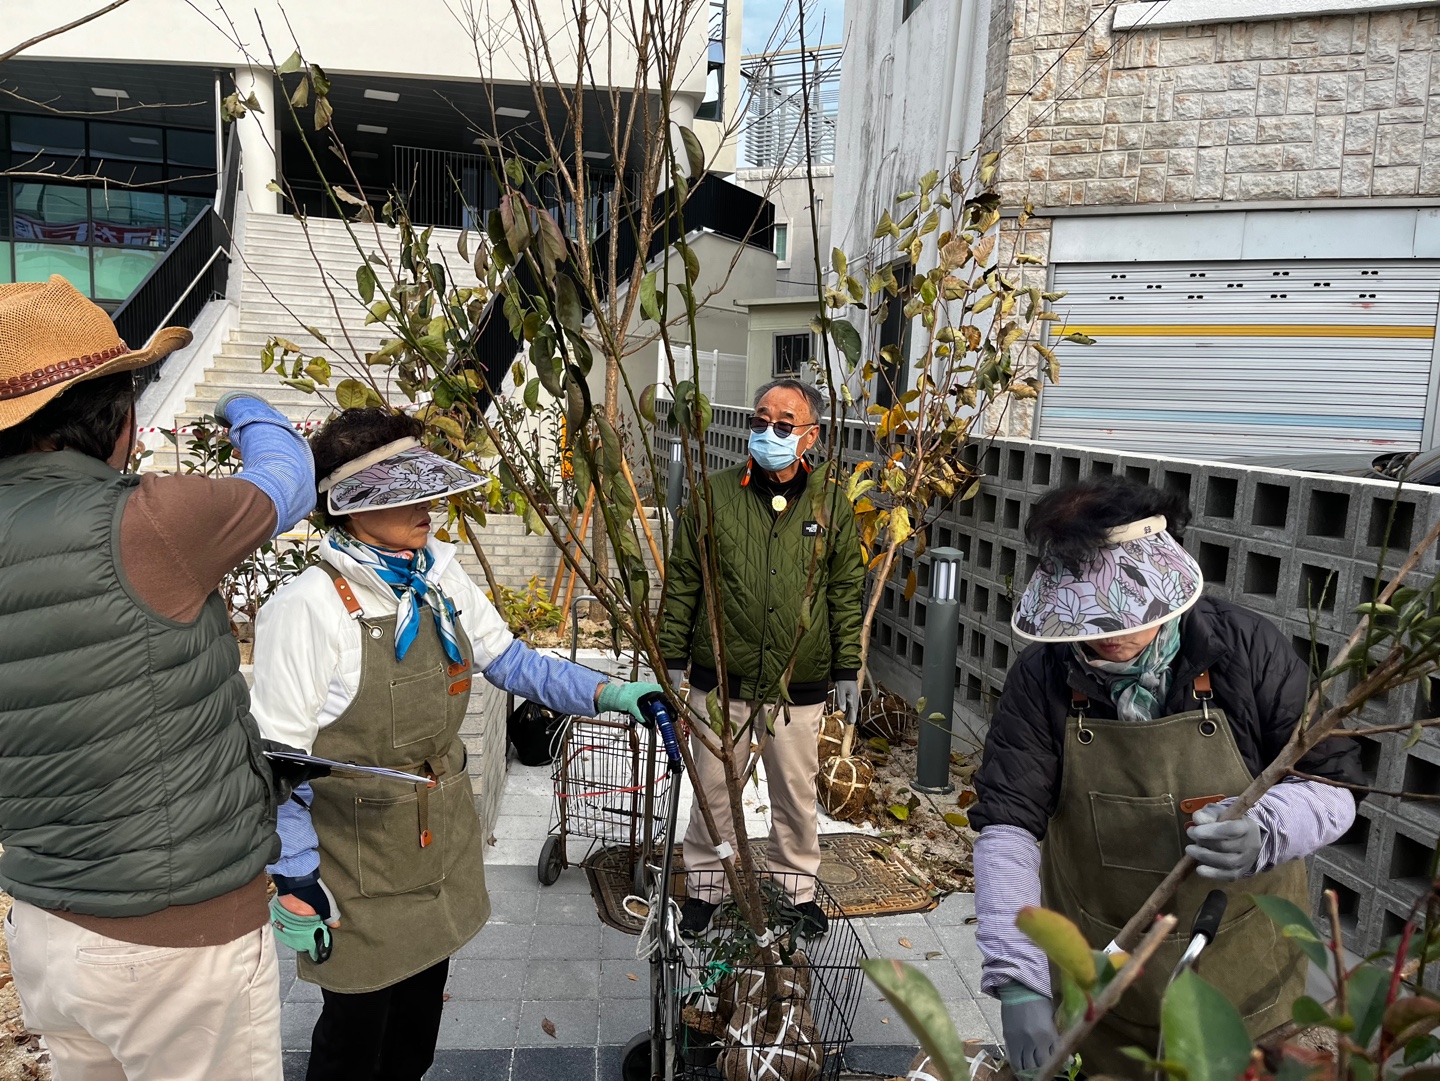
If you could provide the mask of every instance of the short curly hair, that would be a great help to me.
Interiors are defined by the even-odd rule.
[[[1059,487],[1047,493],[1033,505],[1025,526],[1025,536],[1043,558],[1053,558],[1072,568],[1088,564],[1105,544],[1108,530],[1156,515],[1166,516],[1168,533],[1180,541],[1191,517],[1191,510],[1185,497],[1173,490],[1163,490],[1112,474]]]
[[[332,417],[309,437],[315,468],[317,485],[343,465],[389,443],[406,438],[420,438],[424,431],[424,423],[418,418],[382,407],[349,408]],[[316,513],[322,524],[331,527],[341,524],[346,516],[333,516],[329,513],[327,495],[317,491]]]

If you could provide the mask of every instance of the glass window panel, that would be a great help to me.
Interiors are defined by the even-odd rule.
[[[788,258],[788,224],[775,224],[774,229],[774,249],[778,262],[786,262]]]
[[[95,248],[94,253],[94,294],[97,299],[110,300],[123,300],[129,297],[153,267],[163,256],[163,252],[109,248]]]
[[[0,283],[9,283],[13,280],[11,256],[12,245],[5,241],[0,241]]]
[[[215,137],[214,132],[204,131],[192,131],[177,129],[168,129],[166,133],[168,159],[171,163],[208,168],[213,173],[216,164]]]
[[[10,121],[10,147],[14,151],[26,154],[42,152],[60,155],[85,153],[84,121],[46,117],[12,115]]]
[[[167,170],[169,178],[168,186],[169,192],[213,197],[216,190],[215,175],[213,171],[197,171],[197,167],[170,165]]]
[[[164,248],[168,242],[166,217],[167,200],[163,190],[138,190],[111,187],[92,191],[94,243],[139,248]]]
[[[172,195],[169,197],[170,209],[170,239],[172,243],[183,231],[211,205],[213,199],[196,196]]]
[[[0,176],[0,238],[11,236],[11,219],[9,198],[10,194],[10,185],[4,178]]]
[[[158,127],[92,121],[90,125],[90,157],[97,159],[117,158],[159,162],[164,160],[164,132]]]
[[[15,277],[18,282],[44,281],[54,274],[60,274],[87,296],[91,295],[90,249],[84,246],[20,242],[15,244]]]
[[[13,183],[13,206],[14,237],[21,239],[85,242],[89,239],[88,214],[88,191],[83,187],[24,181]]]

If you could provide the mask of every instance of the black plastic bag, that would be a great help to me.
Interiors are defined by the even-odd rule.
[[[525,701],[510,714],[507,724],[508,739],[515,749],[517,758],[523,765],[536,766],[548,764],[553,761],[552,748],[556,734],[567,718],[532,701]]]

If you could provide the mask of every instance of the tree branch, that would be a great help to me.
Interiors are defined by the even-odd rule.
[[[40,43],[88,23],[126,4],[130,0],[115,0],[104,7],[62,26],[52,29],[25,41],[4,52],[0,52],[0,63],[10,59],[29,48]]]

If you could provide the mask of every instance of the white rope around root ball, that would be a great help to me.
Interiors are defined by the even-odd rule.
[[[718,1066],[726,1081],[817,1081],[824,1063],[824,1050],[812,1016],[804,1004],[784,1003],[769,1007],[746,1004],[739,1007],[726,1027],[726,1042],[730,1044],[719,1057]],[[774,1031],[767,1030],[767,1019],[779,1017],[769,1022]]]

